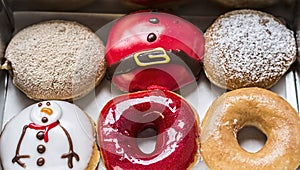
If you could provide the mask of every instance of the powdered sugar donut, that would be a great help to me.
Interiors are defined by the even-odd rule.
[[[207,30],[205,34],[205,38],[206,42],[205,46],[204,65],[205,72],[209,80],[214,84],[220,87],[228,89],[233,89],[256,86],[256,87],[269,88],[272,86],[284,75],[296,58],[296,42],[293,31],[290,30],[277,19],[271,15],[263,12],[252,10],[238,10],[229,12],[219,17]]]
[[[100,156],[95,141],[95,130],[94,125],[88,116],[75,105],[61,101],[45,101],[31,105],[18,114],[6,124],[1,134],[0,143],[0,155],[3,169],[13,169],[15,170],[34,169],[95,169],[98,163]]]

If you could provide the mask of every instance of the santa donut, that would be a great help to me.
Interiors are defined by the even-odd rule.
[[[108,66],[108,75],[111,79],[113,84],[122,90],[131,92],[136,91],[143,90],[152,85],[158,85],[166,88],[172,91],[177,90],[182,87],[195,81],[199,75],[204,52],[204,38],[202,32],[193,24],[177,16],[161,12],[137,12],[125,16],[116,21],[112,27],[109,34],[106,47],[106,58]]]
[[[163,170],[172,169],[185,170],[193,167],[199,158],[199,121],[197,115],[194,110],[187,101],[173,91],[193,82],[195,82],[200,70],[201,63],[204,47],[204,39],[201,31],[191,23],[179,17],[170,14],[159,12],[137,12],[125,16],[117,21],[111,28],[107,43],[107,48],[106,57],[108,64],[108,72],[113,84],[122,90],[130,92],[130,93],[117,96],[108,102],[101,111],[98,121],[98,139],[102,157],[105,166],[108,170],[117,169],[159,169]],[[154,129],[157,134],[155,149],[150,153],[144,153],[139,147],[136,141],[138,134],[148,128]]]

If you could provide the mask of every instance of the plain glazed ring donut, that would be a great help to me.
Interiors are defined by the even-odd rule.
[[[201,145],[201,153],[206,164],[211,169],[222,169],[228,167],[231,169],[264,169],[268,170],[273,169],[296,169],[300,164],[300,119],[297,113],[283,98],[272,92],[264,89],[256,88],[244,88],[229,92],[224,94],[214,101],[205,116],[202,124]],[[260,150],[255,153],[250,153],[241,148],[237,139],[237,132],[246,126],[254,126],[265,134],[267,138],[265,145]]]
[[[152,169],[169,170],[173,169],[180,170],[185,170],[192,167],[198,160],[200,156],[199,151],[199,131],[198,118],[191,107],[183,98],[176,94],[167,90],[147,90],[119,96],[108,102],[104,107],[98,121],[98,139],[104,164],[108,170],[117,169],[154,170]],[[149,154],[142,152],[135,141],[139,132],[151,127],[157,131],[157,139],[155,148],[153,152]]]

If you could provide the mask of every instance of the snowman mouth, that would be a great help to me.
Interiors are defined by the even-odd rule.
[[[50,108],[45,107],[41,109],[41,112],[45,113],[49,115],[52,115],[53,114],[53,110]]]
[[[46,117],[42,117],[41,122],[43,123],[47,123],[48,122],[48,118]]]

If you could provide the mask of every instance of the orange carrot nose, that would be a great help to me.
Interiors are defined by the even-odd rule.
[[[45,113],[49,115],[52,115],[53,111],[51,108],[49,108],[43,107],[41,110],[41,112]]]

